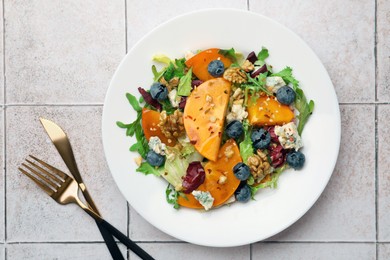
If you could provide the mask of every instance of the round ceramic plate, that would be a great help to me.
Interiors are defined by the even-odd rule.
[[[178,239],[201,245],[222,247],[243,245],[265,239],[285,229],[304,215],[320,196],[328,182],[333,171],[338,155],[340,140],[340,118],[337,98],[331,81],[323,65],[311,49],[295,34],[290,30],[270,19],[250,12],[230,9],[209,9],[179,16],[157,27],[136,44],[124,58],[114,75],[105,99],[102,124],[104,149],[110,170],[119,188],[129,203],[140,215],[157,228]],[[129,151],[129,148],[136,140],[125,136],[125,131],[116,126],[116,121],[133,122],[137,116],[124,96],[128,91],[139,98],[137,87],[149,88],[153,80],[151,69],[153,55],[162,53],[172,58],[182,58],[187,50],[194,51],[214,47],[227,49],[232,47],[245,55],[252,51],[259,51],[263,46],[269,49],[268,63],[273,65],[275,72],[287,66],[291,67],[307,97],[315,101],[315,110],[305,127],[302,137],[304,145],[303,151],[306,156],[305,167],[300,171],[288,170],[281,175],[276,189],[268,189],[259,191],[253,200],[245,204],[237,203],[205,212],[183,208],[176,210],[166,202],[165,191],[167,184],[162,178],[135,172],[137,166],[133,159],[138,155]]]

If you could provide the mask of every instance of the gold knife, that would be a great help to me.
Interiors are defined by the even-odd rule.
[[[55,123],[47,119],[41,117],[40,120],[49,137],[59,153],[71,173],[77,182],[83,194],[88,206],[93,210],[100,216],[100,214],[93,200],[85,186],[80,173],[78,169],[70,142],[65,132]],[[113,259],[117,260],[124,260],[124,259],[113,237],[106,228],[97,222],[97,225],[105,241]]]
[[[49,137],[64,161],[69,170],[72,174],[79,185],[86,200],[90,206],[96,213],[100,214],[93,200],[85,186],[77,166],[71,145],[67,136],[65,132],[55,123],[50,120],[40,117],[40,120]]]

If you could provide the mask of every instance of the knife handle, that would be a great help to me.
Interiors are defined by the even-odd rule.
[[[96,223],[106,244],[113,259],[116,260],[124,260],[124,258],[121,252],[120,251],[118,246],[114,239],[114,238],[111,234],[102,224],[97,221],[96,222]]]
[[[123,243],[125,245],[142,259],[145,260],[153,260],[155,259],[151,256],[140,247],[134,242],[121,232],[109,223],[103,219],[100,224],[101,224],[114,236],[119,239],[119,241]]]

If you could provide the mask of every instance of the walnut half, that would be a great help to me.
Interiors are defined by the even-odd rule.
[[[167,115],[166,111],[162,111],[160,115],[160,120],[158,125],[160,128],[163,134],[169,139],[175,139],[178,137],[182,136],[185,132],[183,117],[183,115],[181,111],[177,110],[175,110],[173,114],[169,115]]]

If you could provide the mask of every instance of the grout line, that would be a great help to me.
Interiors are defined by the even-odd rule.
[[[389,105],[390,103],[390,102],[370,102],[362,103],[350,102],[352,103],[344,102],[340,102],[339,105]]]
[[[7,193],[6,186],[6,155],[6,108],[4,107],[2,112],[3,118],[2,125],[3,129],[2,146],[3,157],[2,161],[3,167],[3,196],[4,200],[3,209],[4,214],[3,218],[4,224],[4,237],[5,244],[7,241],[7,208],[6,191]]]
[[[377,81],[378,71],[378,64],[377,45],[378,41],[377,22],[377,4],[378,6],[377,0],[375,0],[374,17],[374,71],[375,77],[374,81],[375,91],[375,101],[378,101],[378,85]]]
[[[253,244],[250,244],[250,246],[249,251],[250,249],[249,253],[250,255],[249,254],[250,258],[248,259],[252,260],[253,258]]]
[[[378,234],[379,230],[378,223],[378,192],[379,188],[378,173],[378,146],[379,142],[378,131],[378,107],[376,104],[375,109],[375,142],[375,164],[374,168],[375,176],[375,227],[376,237],[375,235],[376,243],[376,259],[378,259]]]

